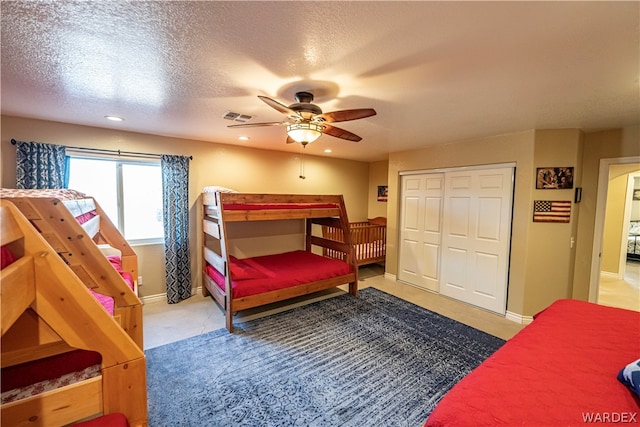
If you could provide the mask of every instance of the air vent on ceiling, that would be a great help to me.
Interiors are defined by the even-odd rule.
[[[229,120],[245,123],[246,122],[253,118],[253,116],[227,111],[223,116],[224,119]]]

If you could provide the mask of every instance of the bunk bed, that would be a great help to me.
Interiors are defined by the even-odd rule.
[[[42,236],[93,294],[105,307],[139,346],[143,349],[142,304],[138,297],[137,281],[138,275],[137,256],[133,250],[99,205],[94,199],[74,190],[66,189],[36,190],[3,189],[0,192],[0,198],[11,201],[41,234]],[[115,251],[117,255],[104,255],[107,249]]]
[[[118,282],[123,280],[102,254],[67,252],[64,259],[44,236],[57,227],[45,227],[46,220],[42,218],[30,222],[17,206],[21,200],[2,198],[0,202],[0,243],[2,258],[1,281],[1,348],[2,402],[0,406],[0,422],[8,426],[55,426],[66,425],[99,415],[121,414],[132,427],[147,426],[146,378],[145,356],[139,343],[135,341],[94,297],[78,273],[82,265],[91,266],[91,256],[99,256],[113,271]],[[109,285],[107,280],[100,280],[95,287],[100,291],[118,287]],[[68,236],[72,240],[88,240],[79,226],[75,235]],[[86,264],[72,264],[67,261],[70,257],[87,258]],[[48,218],[52,222],[64,222],[74,217],[68,216]],[[125,284],[123,293],[134,292]],[[128,299],[125,295],[113,299]],[[50,235],[51,242],[58,240]]]
[[[349,227],[352,245],[353,245],[357,265],[360,266],[377,263],[384,263],[386,256],[386,218],[382,217],[376,217],[366,221],[354,222],[349,223]],[[335,240],[344,241],[341,229],[337,227],[327,226],[322,227],[323,236]],[[344,259],[344,254],[326,247],[324,251],[325,256],[337,259]]]
[[[467,426],[576,426],[589,422],[612,423],[631,422],[636,423],[640,407],[640,387],[637,376],[633,385],[629,383],[627,374],[640,356],[640,312],[604,306],[582,301],[563,299],[555,302],[535,316],[534,320],[479,366],[454,386],[441,400],[425,422],[424,427]]]
[[[206,296],[211,295],[225,311],[227,329],[233,333],[233,316],[235,312],[347,284],[351,295],[357,296],[357,267],[351,242],[346,209],[342,195],[305,195],[255,194],[215,191],[205,188],[202,194],[203,212],[203,291]],[[305,224],[305,249],[241,259],[231,253],[226,224],[233,222],[270,221],[275,220],[303,220]],[[336,227],[342,230],[343,240],[319,236],[322,226]],[[342,260],[322,255],[324,248],[343,253]]]

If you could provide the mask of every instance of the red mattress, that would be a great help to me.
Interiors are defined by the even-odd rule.
[[[324,257],[305,251],[301,250],[279,254],[242,259],[231,258],[230,266],[234,298],[245,297],[334,277],[350,274],[352,270],[351,265],[341,261]],[[221,289],[225,290],[224,276],[210,265],[206,265],[207,274]]]
[[[82,370],[88,367],[101,363],[102,358],[100,354],[94,351],[82,350],[74,350],[69,352],[40,359],[13,366],[5,367],[0,370],[1,380],[1,389],[2,393],[15,389],[28,386],[35,383],[43,381],[52,380],[63,375]]]
[[[246,204],[238,203],[224,203],[224,210],[277,210],[282,209],[286,210],[307,209],[329,209],[338,207],[338,205],[331,203],[303,203],[299,204],[289,203],[284,203],[280,204],[276,203],[250,203]]]
[[[640,312],[607,307],[576,300],[559,300],[535,316],[535,320],[450,390],[439,403],[424,424],[429,427],[450,426],[572,426],[583,425],[588,421],[624,419],[640,421],[640,401],[630,389],[617,380],[618,371],[640,357]]]

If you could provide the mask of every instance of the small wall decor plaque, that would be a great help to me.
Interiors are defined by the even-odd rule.
[[[574,167],[547,167],[545,168],[537,168],[536,179],[536,189],[569,189],[573,188],[573,175]]]

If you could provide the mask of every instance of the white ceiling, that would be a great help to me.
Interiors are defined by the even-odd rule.
[[[316,103],[326,112],[343,109],[375,108],[377,116],[335,124],[364,138],[356,144],[325,135],[305,149],[305,153],[322,155],[325,148],[333,149],[331,156],[367,161],[386,159],[388,152],[537,128],[580,128],[589,131],[640,124],[640,2],[319,2],[222,2],[114,1],[70,2],[1,1],[1,104],[2,114],[285,151],[301,151],[299,144],[285,144],[285,127],[229,129],[231,122],[221,117],[228,111],[256,116],[249,122],[280,121],[285,117],[256,97],[264,94],[289,106],[297,90],[313,91]],[[125,117],[125,122],[111,123],[103,118],[109,114]],[[248,142],[238,141],[240,135],[251,136]]]

